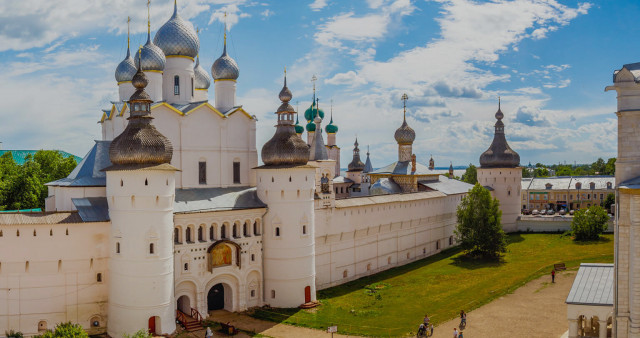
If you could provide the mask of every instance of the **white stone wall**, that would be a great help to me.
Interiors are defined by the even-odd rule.
[[[196,88],[195,91],[195,95],[194,100],[195,102],[208,101],[208,90],[206,89],[200,89]]]
[[[397,266],[403,265],[439,252],[456,244],[453,233],[456,225],[455,210],[463,195],[459,195],[432,197],[413,201],[385,203],[334,209],[315,209],[317,289],[323,289],[338,285]]]
[[[106,196],[106,187],[75,187],[53,186],[48,186],[49,195],[46,201],[45,211],[49,212],[60,211],[75,211],[76,209],[72,202],[71,198],[98,197],[102,197]]]
[[[219,110],[224,113],[232,109],[236,104],[236,80],[214,80],[214,84],[215,108]]]
[[[153,102],[163,101],[163,73],[159,71],[143,71],[148,80],[148,84],[145,90],[151,98]]]
[[[502,210],[502,219],[501,219],[503,230],[507,232],[512,232],[517,231],[516,219],[519,217],[521,209],[520,201],[521,197],[521,191],[522,169],[520,166],[515,168],[477,168],[477,177],[478,181],[482,186],[494,188],[491,192],[492,196],[498,199],[500,203],[500,210]]]
[[[0,333],[13,329],[28,335],[37,334],[40,321],[50,330],[59,322],[70,321],[80,324],[91,333],[104,332],[107,321],[108,284],[110,277],[108,266],[108,243],[109,223],[97,223],[75,224],[42,224],[4,225],[0,227]],[[95,319],[99,321],[99,327],[90,326]],[[97,280],[101,273],[101,281]]]
[[[128,101],[135,91],[135,86],[134,88],[131,81],[125,81],[127,82],[122,82],[118,84],[119,98],[120,101]]]

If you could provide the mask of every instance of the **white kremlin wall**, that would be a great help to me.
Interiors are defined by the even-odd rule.
[[[45,219],[64,219],[73,213],[63,213],[55,216],[23,216],[35,223],[18,225],[2,224],[0,232],[0,332],[11,329],[22,332],[26,335],[36,334],[41,330],[51,329],[58,323],[68,321],[80,324],[91,333],[104,332],[106,326],[109,277],[108,262],[108,241],[110,224],[105,222],[81,223],[37,224]]]
[[[491,188],[491,195],[499,200],[502,213],[501,221],[504,232],[513,232],[517,231],[516,219],[520,216],[521,210],[520,200],[521,196],[520,192],[521,188],[522,174],[522,167],[510,168],[483,168],[481,167],[477,169],[477,177],[478,181],[482,186]]]

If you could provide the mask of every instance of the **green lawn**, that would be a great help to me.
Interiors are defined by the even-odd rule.
[[[460,310],[470,311],[500,296],[513,291],[528,281],[550,272],[554,263],[564,262],[568,268],[575,267],[582,262],[613,262],[613,235],[606,235],[601,241],[582,244],[574,243],[570,237],[557,234],[510,234],[508,238],[507,252],[501,262],[481,262],[464,260],[456,248],[422,260],[318,292],[320,306],[311,310],[289,309],[261,309],[253,312],[254,317],[291,324],[323,329],[331,325],[338,325],[339,332],[345,334],[384,336],[402,336],[415,332],[425,313],[429,314],[435,325],[456,317]]]

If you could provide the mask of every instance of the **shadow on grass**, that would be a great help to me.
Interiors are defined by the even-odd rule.
[[[595,244],[606,243],[611,242],[612,239],[607,237],[601,236],[596,240],[577,240],[573,239],[573,243],[577,245],[591,245]]]
[[[513,234],[508,234],[506,239],[507,245],[518,243],[524,241],[525,238],[523,237],[521,233],[511,233]]]
[[[480,268],[493,267],[499,267],[506,263],[502,257],[496,258],[491,258],[473,257],[465,255],[459,255],[461,256],[454,257],[451,264],[464,269],[473,270]]]

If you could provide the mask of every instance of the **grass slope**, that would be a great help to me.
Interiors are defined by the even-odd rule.
[[[507,252],[501,262],[466,261],[456,248],[422,260],[318,292],[318,298],[322,305],[311,310],[289,309],[260,309],[252,313],[254,317],[301,326],[323,329],[331,325],[338,325],[339,333],[372,336],[404,336],[416,331],[425,313],[428,313],[435,325],[456,317],[461,309],[469,311],[513,291],[527,282],[551,271],[554,263],[564,262],[568,268],[577,266],[582,262],[613,262],[613,235],[605,235],[601,241],[581,244],[573,242],[570,237],[557,234],[510,234],[508,238]]]

